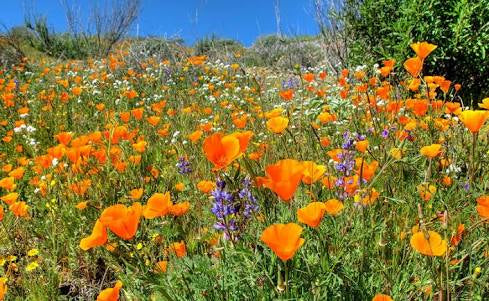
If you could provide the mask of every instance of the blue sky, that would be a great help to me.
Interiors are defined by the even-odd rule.
[[[252,44],[256,37],[276,32],[275,10],[274,6],[275,0],[142,0],[142,8],[139,18],[136,22],[139,26],[139,34],[170,37],[177,36],[182,37],[186,43],[193,43],[196,39],[213,34],[223,37],[236,39],[247,45]],[[25,8],[33,6],[35,11],[47,17],[49,25],[58,32],[66,31],[66,21],[63,8],[60,0],[10,0],[3,3],[0,12],[0,25],[10,26],[23,24]],[[317,34],[317,29],[314,19],[312,0],[279,0],[282,32],[286,34]],[[82,15],[88,11],[92,3],[98,0],[70,0],[77,2],[83,8]],[[131,28],[131,34],[136,34],[138,25]]]

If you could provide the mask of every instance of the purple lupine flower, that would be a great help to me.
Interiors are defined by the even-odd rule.
[[[253,213],[258,211],[259,207],[256,199],[252,194],[250,189],[251,185],[251,180],[248,178],[246,178],[242,181],[243,187],[239,192],[238,195],[240,199],[244,200],[244,209],[243,214],[247,219]]]
[[[242,182],[242,188],[234,192],[235,193],[226,190],[226,181],[219,179],[216,182],[216,188],[210,193],[214,197],[214,201],[211,210],[218,221],[214,224],[214,228],[219,231],[223,231],[225,239],[238,239],[240,232],[244,227],[250,216],[259,209],[256,198],[252,194],[250,189],[251,185],[251,181],[249,178],[245,178]]]
[[[355,165],[355,153],[353,150],[355,138],[354,140],[352,136],[348,131],[343,134],[344,140],[342,146],[342,152],[338,156],[340,162],[335,163],[335,169],[342,175],[336,180],[335,185],[341,188],[337,193],[338,198],[342,200],[348,196],[344,190],[344,186],[347,185],[343,179],[352,175]],[[356,139],[360,136],[356,135]]]
[[[298,87],[299,85],[299,83],[297,79],[293,77],[292,77],[287,80],[282,81],[282,89],[293,89]]]
[[[188,174],[192,172],[192,170],[190,162],[184,157],[181,157],[178,159],[178,163],[176,165],[180,174]]]
[[[388,138],[389,134],[389,130],[386,128],[382,131],[381,135],[384,139]]]

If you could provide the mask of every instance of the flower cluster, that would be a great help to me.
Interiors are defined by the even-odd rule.
[[[244,229],[247,221],[253,213],[257,212],[259,207],[258,207],[256,198],[252,194],[250,189],[251,183],[250,178],[245,178],[241,183],[243,187],[235,192],[230,192],[226,190],[226,182],[220,179],[216,181],[216,188],[210,193],[214,198],[214,202],[211,211],[216,217],[217,221],[214,225],[214,228],[219,231],[223,231],[226,239],[235,240],[239,238],[240,231]]]
[[[191,163],[184,157],[179,157],[178,162],[176,165],[177,169],[178,167],[178,172],[183,175],[188,174],[192,172]]]
[[[352,193],[348,191],[350,187],[357,187],[355,186],[361,182],[356,176],[351,176],[354,172],[355,164],[355,153],[354,149],[355,137],[348,131],[343,134],[343,142],[341,152],[337,156],[339,160],[338,162],[335,162],[335,169],[339,172],[341,176],[336,179],[335,185],[339,188],[341,188],[337,191],[337,195],[340,200],[346,199]],[[361,137],[360,135],[358,140],[362,141]]]

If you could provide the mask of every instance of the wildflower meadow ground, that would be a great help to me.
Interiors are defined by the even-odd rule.
[[[292,72],[275,72],[212,61],[201,55],[171,62],[148,59],[131,68],[124,60],[126,53],[119,49],[104,60],[23,63],[0,73],[0,300],[419,300],[486,300],[489,295],[489,225],[489,157],[488,138],[489,98],[479,100],[475,107],[466,107],[458,92],[465,87],[440,75],[424,73],[423,66],[438,46],[425,42],[412,43],[412,57],[400,63],[388,58],[378,66],[361,66],[353,70],[335,70],[327,67],[297,68]]]

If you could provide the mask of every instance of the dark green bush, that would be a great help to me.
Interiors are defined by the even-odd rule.
[[[437,50],[432,53],[426,63],[424,71],[429,74],[443,75],[448,79],[463,85],[462,93],[466,101],[477,101],[484,97],[489,95],[489,0],[345,0],[341,15],[350,38],[350,53],[352,62],[361,64],[379,60],[385,58],[395,58],[399,64],[414,54],[409,48],[410,43],[418,41],[427,41],[439,46]]]
[[[52,57],[66,59],[85,59],[96,50],[95,43],[90,42],[90,39],[84,39],[81,37],[76,37],[69,33],[60,34],[56,33],[48,27],[46,18],[39,17],[32,22],[30,21],[26,21],[26,27],[29,31],[29,34],[25,36],[30,46],[39,51]]]

